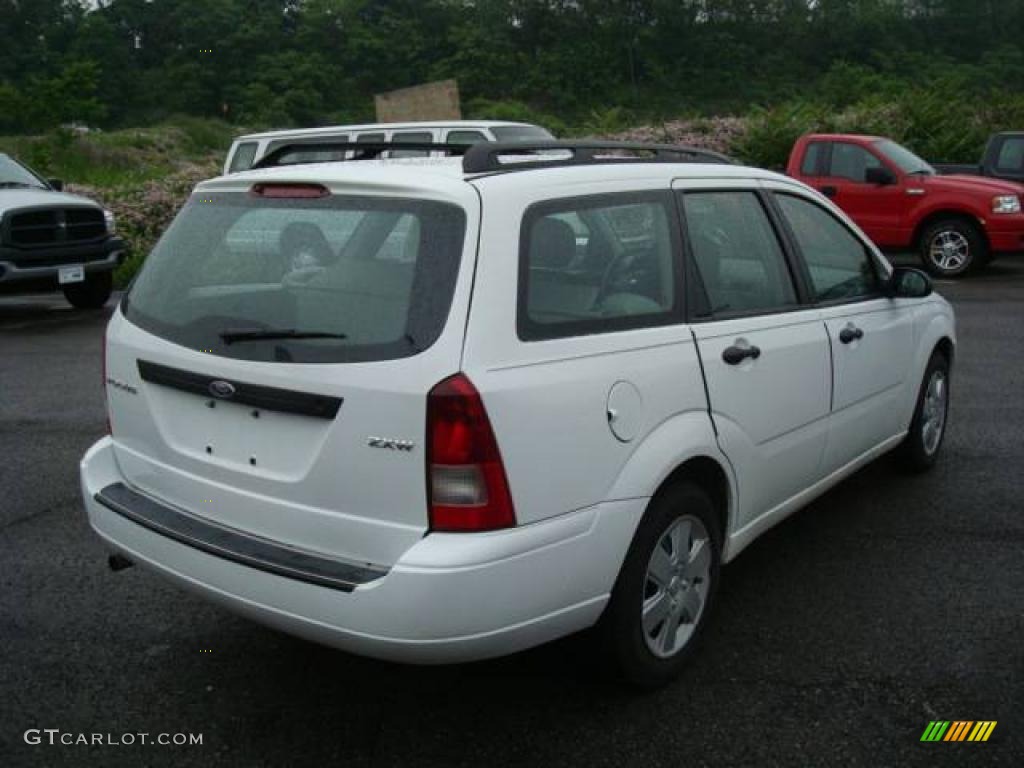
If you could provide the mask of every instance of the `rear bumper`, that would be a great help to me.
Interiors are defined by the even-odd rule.
[[[642,499],[605,503],[537,524],[485,534],[428,534],[372,579],[353,586],[349,591],[283,575],[190,546],[130,519],[96,500],[97,492],[123,481],[108,437],[88,450],[80,465],[83,495],[91,525],[116,551],[235,611],[276,628],[355,653],[402,662],[439,663],[467,661],[511,653],[590,626],[600,617],[646,502]]]
[[[82,264],[87,273],[109,271],[117,267],[127,255],[127,245],[120,237],[109,237],[101,242],[82,245],[66,245],[58,247],[27,250],[0,245],[0,283],[10,283],[55,279],[61,266]]]

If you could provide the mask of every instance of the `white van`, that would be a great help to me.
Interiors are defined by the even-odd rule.
[[[554,138],[548,130],[532,124],[500,121],[450,121],[441,122],[379,123],[374,124],[329,126],[309,129],[276,131],[239,136],[233,142],[224,165],[224,175],[248,170],[269,152],[282,146],[305,143],[320,144],[327,142],[379,143],[384,142],[471,144],[483,141],[502,142],[527,140],[540,141]],[[307,160],[322,162],[344,158],[328,148],[316,152]],[[428,152],[421,150],[396,150],[392,156],[425,156]]]

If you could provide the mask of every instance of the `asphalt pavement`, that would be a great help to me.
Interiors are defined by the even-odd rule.
[[[640,696],[606,679],[584,635],[501,660],[452,667],[414,668],[357,658],[264,628],[178,590],[140,567],[114,574],[106,567],[106,549],[88,525],[78,496],[78,459],[105,430],[100,373],[101,334],[108,312],[72,311],[59,296],[0,298],[0,766],[409,766],[841,766],[1024,765],[1024,258],[997,261],[984,276],[938,286],[959,312],[960,348],[954,373],[950,431],[936,471],[907,477],[890,458],[880,459],[763,537],[723,571],[721,598],[702,647],[680,680],[661,691]],[[922,743],[919,738],[931,720],[998,721],[987,743]],[[98,734],[111,743],[138,734],[201,734],[202,745],[115,744],[58,744]]]

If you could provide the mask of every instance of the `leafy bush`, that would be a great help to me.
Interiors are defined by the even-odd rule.
[[[746,129],[730,146],[730,153],[745,163],[766,168],[779,168],[784,166],[794,143],[797,138],[821,125],[822,121],[821,109],[811,104],[796,102],[769,109],[759,108],[752,113]]]
[[[199,182],[216,174],[219,164],[212,159],[202,163],[186,163],[173,172],[142,183],[111,188],[71,185],[69,191],[92,198],[115,213],[118,233],[130,246],[130,257],[115,271],[115,285],[122,288],[129,283],[158,239],[187,200],[194,186]]]
[[[182,143],[182,148],[189,154],[217,153],[226,154],[234,137],[242,132],[239,127],[222,120],[202,118],[184,115],[176,115],[166,121],[172,126],[180,130],[185,139]]]
[[[994,132],[1019,128],[1024,124],[1024,96],[1011,93],[985,95],[956,90],[954,83],[939,84],[932,88],[909,89],[894,97],[870,96],[839,111],[826,104],[804,101],[793,101],[770,108],[757,109],[751,113],[748,127],[731,148],[733,153],[747,163],[770,168],[784,167],[793,144],[799,136],[811,132],[857,133],[889,137],[903,144],[926,159],[935,162],[973,163],[979,158],[989,135]]]
[[[636,123],[636,118],[621,106],[614,106],[605,108],[592,110],[579,127],[578,131],[585,135],[604,135],[623,131]]]

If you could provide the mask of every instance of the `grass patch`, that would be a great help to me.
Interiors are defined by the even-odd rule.
[[[38,136],[0,136],[0,151],[14,156],[48,178],[59,178],[70,184],[108,189],[140,184],[166,176],[186,164],[208,164],[213,160],[221,160],[229,147],[232,139],[241,129],[220,121],[189,117],[179,117],[158,126],[81,134],[62,129]]]

